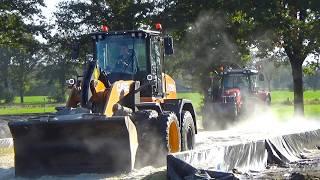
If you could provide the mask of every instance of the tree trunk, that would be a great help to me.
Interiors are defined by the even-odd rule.
[[[303,95],[303,88],[302,69],[302,64],[297,60],[293,60],[295,61],[290,61],[291,63],[292,73],[293,81],[294,99],[294,115],[297,116],[304,116],[304,112]]]
[[[20,103],[24,103],[24,90],[22,86],[20,89],[19,96],[20,94]]]
[[[271,89],[271,80],[268,79],[267,82],[268,86],[268,90],[270,93]]]

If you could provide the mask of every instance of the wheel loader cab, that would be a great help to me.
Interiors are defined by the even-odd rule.
[[[129,80],[140,81],[140,87],[151,80],[147,80],[147,76],[151,77],[152,84],[143,89],[140,93],[141,97],[163,97],[162,67],[161,65],[163,60],[162,39],[159,32],[153,31],[141,31],[106,32],[96,33],[92,34],[92,37],[95,42],[95,58],[99,67],[106,73],[109,81],[112,84],[117,81],[122,80]]]

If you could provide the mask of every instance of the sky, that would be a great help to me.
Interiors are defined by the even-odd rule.
[[[47,7],[43,8],[42,7],[43,14],[47,19],[49,21],[54,19],[52,19],[53,15],[53,13],[56,9],[55,6],[60,2],[64,0],[44,0],[44,2]]]

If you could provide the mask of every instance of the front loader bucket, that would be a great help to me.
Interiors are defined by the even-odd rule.
[[[128,171],[132,170],[135,160],[136,151],[138,146],[136,128],[128,116],[120,117],[113,117],[107,118],[104,116],[92,115],[87,117],[84,116],[75,120],[32,120],[20,122],[13,122],[9,123],[10,130],[12,134],[14,142],[15,160],[15,172],[16,176],[24,176],[31,177],[45,175],[54,175],[86,173],[110,173]]]

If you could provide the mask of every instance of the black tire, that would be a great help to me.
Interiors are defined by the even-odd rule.
[[[135,166],[137,168],[143,167],[152,164],[154,160],[154,156],[158,153],[157,150],[158,150],[154,143],[154,139],[158,136],[157,129],[155,125],[157,123],[158,119],[158,114],[156,111],[152,110],[140,110],[142,111],[138,111],[133,114],[132,119],[135,125],[137,130],[138,140],[139,145],[137,150]]]
[[[135,112],[132,118],[136,126],[138,137],[138,141],[139,145],[137,153],[135,167],[143,167],[149,165],[155,166],[156,167],[165,165],[166,161],[166,156],[168,153],[179,152],[181,151],[181,139],[180,132],[179,123],[175,114],[171,112],[160,114],[159,117],[157,112],[153,110],[144,110]],[[176,146],[172,146],[172,134],[172,130],[176,135],[174,141]]]
[[[190,150],[194,149],[195,141],[195,128],[192,115],[191,114],[189,111],[182,111],[182,116],[181,114],[182,119],[181,136],[181,147],[182,151]]]
[[[221,116],[219,112],[215,110],[216,108],[214,103],[206,103],[203,109],[202,115],[203,113],[202,120],[202,125],[204,130],[208,130],[209,131],[214,130],[218,130],[222,129],[221,127],[225,122],[225,121]]]
[[[204,129],[209,130],[213,128],[214,124],[215,123],[213,118],[211,117],[214,117],[214,114],[212,105],[208,103],[209,104],[205,104],[202,110],[202,125]]]
[[[232,110],[231,115],[231,121],[234,122],[238,120],[239,118],[239,114],[238,109],[236,104],[235,106]],[[224,128],[226,128],[225,126]]]
[[[271,104],[271,98],[270,94],[269,94],[266,99],[265,102],[267,106],[270,106]]]

